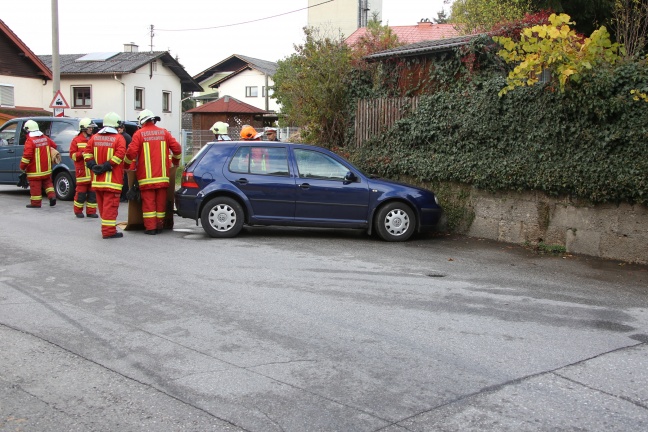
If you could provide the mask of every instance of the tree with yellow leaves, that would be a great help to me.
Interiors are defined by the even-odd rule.
[[[506,37],[494,37],[492,38],[504,48],[497,53],[508,63],[516,63],[514,69],[508,73],[507,84],[499,93],[500,97],[519,86],[531,86],[538,82],[540,76],[544,70],[549,70],[553,78],[558,80],[560,91],[564,91],[569,80],[577,82],[583,72],[603,64],[614,64],[618,59],[624,48],[617,43],[612,43],[607,29],[603,26],[593,32],[590,37],[586,38],[578,34],[569,26],[574,24],[569,15],[563,14],[558,15],[552,14],[549,18],[549,24],[535,26],[524,29],[520,36],[520,41],[516,42]]]

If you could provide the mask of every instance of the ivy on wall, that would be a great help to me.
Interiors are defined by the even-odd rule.
[[[497,93],[507,84],[502,63],[493,57],[482,58],[485,51],[481,47],[477,50],[458,52],[456,59],[445,59],[432,69],[426,80],[427,87],[436,86],[433,92],[421,97],[418,109],[409,117],[398,121],[393,127],[350,154],[351,159],[365,171],[392,178],[409,176],[423,182],[458,182],[491,191],[504,190],[539,190],[551,195],[569,195],[598,203],[623,201],[648,205],[648,103],[633,100],[631,89],[645,88],[648,78],[648,68],[645,61],[626,62],[587,71],[579,82],[570,85],[562,93],[554,83],[517,88],[500,98]],[[388,76],[404,65],[394,64],[383,67],[383,73]],[[465,65],[469,59],[472,71]]]

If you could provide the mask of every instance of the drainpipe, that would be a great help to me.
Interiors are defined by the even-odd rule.
[[[265,110],[268,111],[269,111],[269,90],[268,86],[269,82],[268,74],[266,72],[265,77]]]
[[[125,83],[118,79],[116,74],[114,74],[114,80],[115,80],[120,83],[123,87],[123,93],[122,91],[123,99],[123,111],[122,120],[124,121],[128,120],[126,118],[126,97],[125,93],[126,91],[125,87]]]

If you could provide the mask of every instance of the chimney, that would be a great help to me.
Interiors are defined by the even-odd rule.
[[[138,52],[138,45],[137,45],[133,42],[129,42],[131,43],[124,44],[124,52],[127,53],[127,52],[136,53]]]
[[[428,18],[422,18],[417,24],[417,26],[423,26],[427,25],[432,26],[433,24],[433,22]]]

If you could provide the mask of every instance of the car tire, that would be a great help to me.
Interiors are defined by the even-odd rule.
[[[71,174],[66,171],[61,171],[57,173],[54,179],[54,187],[57,199],[64,201],[70,201],[74,199],[75,191],[75,184]]]
[[[392,242],[406,241],[413,235],[416,225],[416,217],[413,210],[407,205],[401,202],[393,202],[387,204],[380,208],[376,215],[375,222],[376,231],[382,240]]]
[[[244,214],[241,205],[233,199],[226,197],[217,197],[209,201],[203,208],[201,212],[201,220],[203,228],[210,237],[217,238],[229,238],[234,237],[239,234],[242,229],[244,220]]]

